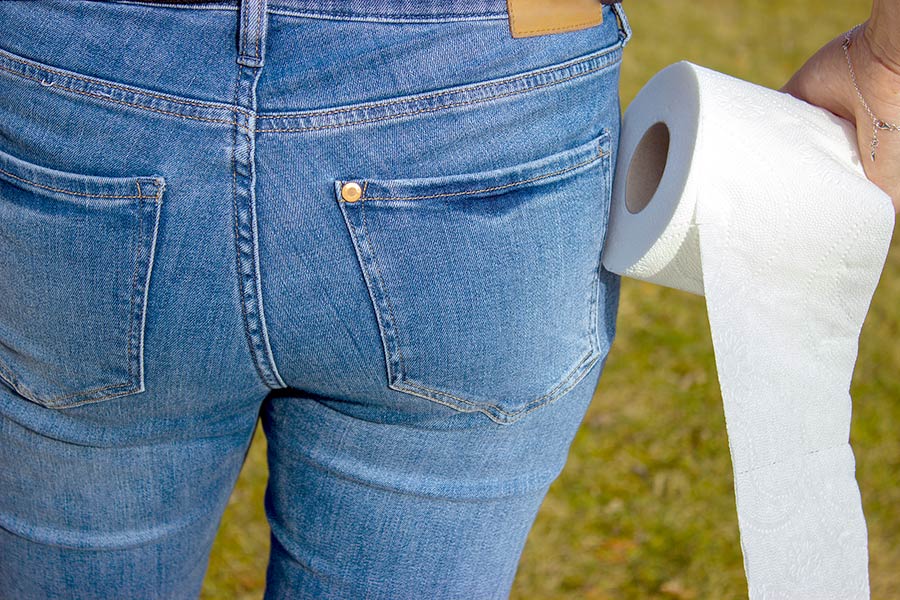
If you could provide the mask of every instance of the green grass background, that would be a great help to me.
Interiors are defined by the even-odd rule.
[[[747,597],[739,544],[730,460],[703,298],[627,280],[624,285],[617,339],[590,408],[571,449],[568,464],[546,497],[526,545],[512,593],[512,599],[727,599]],[[623,54],[621,90],[623,109],[655,71],[683,58],[776,89],[821,45],[869,16],[869,1],[829,2],[822,0],[627,0],[625,7],[635,35]],[[896,598],[900,592],[900,489],[896,483],[900,468],[900,301],[900,240],[896,239],[864,329],[852,390],[854,401],[851,437],[869,534],[871,588],[873,599]],[[262,506],[266,477],[265,440],[259,430],[215,541],[202,598],[209,599],[261,599],[268,551],[268,532]]]

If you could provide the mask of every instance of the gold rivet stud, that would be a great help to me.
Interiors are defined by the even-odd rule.
[[[348,202],[356,202],[361,198],[362,190],[359,184],[355,182],[347,182],[341,186],[341,195],[343,199]]]

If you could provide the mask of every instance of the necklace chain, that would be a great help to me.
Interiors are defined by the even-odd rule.
[[[896,131],[900,131],[900,125],[890,123],[876,117],[863,96],[857,82],[855,73],[848,49],[852,42],[852,34],[863,24],[858,24],[846,33],[842,46],[846,59],[852,83],[861,102],[870,117],[872,122],[873,134],[872,141],[870,145],[870,157],[874,163],[878,144],[878,140],[877,135],[879,130]]]

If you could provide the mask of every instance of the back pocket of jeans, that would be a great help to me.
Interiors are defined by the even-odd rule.
[[[347,178],[335,181],[334,191],[352,239],[375,312],[383,345],[388,387],[468,412],[480,411],[498,423],[508,423],[559,398],[572,388],[608,350],[598,328],[600,254],[606,234],[612,175],[610,136],[606,129],[590,141],[534,161],[477,173],[409,179]]]
[[[144,391],[143,345],[147,295],[165,182],[161,176],[93,177],[45,168],[0,151],[0,379],[25,398],[48,408],[64,408]]]

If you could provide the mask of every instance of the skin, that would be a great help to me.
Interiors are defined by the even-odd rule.
[[[864,168],[868,178],[891,196],[896,212],[900,212],[900,131],[879,131],[877,157],[874,163],[870,158],[870,145],[872,137],[872,120],[859,99],[851,81],[845,56],[841,47],[844,37],[843,32],[817,51],[791,78],[780,90],[807,102],[824,108],[856,125],[857,139]],[[863,96],[874,114],[883,121],[900,125],[900,0],[874,0],[870,18],[854,32],[849,50],[857,81]]]

